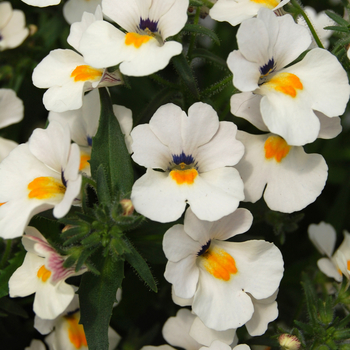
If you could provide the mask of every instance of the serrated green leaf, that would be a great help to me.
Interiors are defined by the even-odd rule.
[[[121,287],[121,284],[124,277],[124,265],[123,261],[119,261],[115,262],[108,254],[105,259],[101,258],[101,254],[95,254],[93,261],[99,269],[101,274],[97,276],[90,273],[86,273],[82,276],[82,280],[79,289],[79,295],[81,311],[81,316],[80,323],[83,324],[89,350],[108,350],[108,330],[110,318],[112,313],[113,303],[115,302],[117,289]]]
[[[218,45],[220,45],[220,40],[216,33],[209,29],[203,26],[197,24],[193,24],[187,23],[182,30],[182,32],[198,33],[199,34],[207,36],[211,39]]]
[[[316,294],[313,285],[308,276],[304,273],[302,275],[302,281],[301,283],[304,290],[307,308],[309,317],[312,324],[315,328],[317,325],[317,311],[315,305],[317,301]]]
[[[130,250],[130,252],[125,252],[124,254],[125,258],[131,266],[135,269],[138,274],[151,289],[155,292],[157,292],[157,288],[156,283],[148,265],[142,257],[128,240],[126,238],[126,241]]]
[[[349,33],[350,31],[347,27],[337,26],[328,26],[323,29],[330,30],[341,32]]]
[[[219,65],[223,67],[227,68],[227,64],[225,60],[211,52],[205,49],[201,48],[195,48],[192,52],[192,58],[202,58],[209,61]]]
[[[345,19],[333,12],[328,10],[325,11],[325,12],[327,16],[331,18],[334,21],[339,24],[343,26],[348,26],[349,24]]]
[[[129,154],[125,143],[125,139],[118,122],[113,112],[113,109],[109,94],[105,88],[100,88],[101,112],[98,130],[95,137],[92,140],[92,150],[90,163],[92,176],[95,180],[99,177],[97,171],[101,163],[106,172],[107,181],[113,195],[120,191],[126,193],[130,193],[134,181],[130,155]]]
[[[110,192],[111,190],[108,185],[106,172],[102,164],[98,166],[97,173],[97,179],[96,177],[97,185],[97,193],[98,199],[100,204],[104,205],[108,205],[111,203],[111,199]]]
[[[0,276],[0,298],[4,297],[4,296],[8,295],[9,291],[8,286],[8,282],[13,273],[15,272],[18,267],[22,265],[26,252],[24,251],[20,251],[14,255],[14,257],[9,260],[9,262],[8,266],[1,271]]]
[[[63,266],[65,268],[69,268],[74,265],[77,259],[77,256],[75,255],[71,255],[64,261]]]
[[[65,246],[65,247],[75,243],[79,242],[83,239],[84,239],[87,234],[88,233],[83,232],[79,234],[77,234],[74,236],[68,239],[64,242],[63,246]]]
[[[295,320],[294,321],[295,325],[297,326],[303,331],[309,334],[313,334],[313,328],[308,324],[306,324],[302,322]]]
[[[184,54],[179,54],[181,55],[174,56],[172,59],[173,64],[178,73],[180,77],[184,82],[190,92],[193,96],[195,98],[199,101],[200,97],[198,89],[195,80],[192,70]]]

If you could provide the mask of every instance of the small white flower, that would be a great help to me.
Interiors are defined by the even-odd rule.
[[[233,168],[242,156],[244,151],[241,143],[235,139],[237,128],[232,122],[219,122],[217,114],[210,105],[199,102],[194,104],[189,108],[188,115],[177,106],[173,104],[168,104],[159,108],[151,119],[149,124],[139,125],[131,133],[133,141],[132,148],[134,152],[132,157],[135,162],[148,168],[146,174],[136,181],[132,189],[131,198],[136,210],[152,220],[163,222],[169,222],[178,219],[185,209],[187,202],[192,210],[199,218],[212,221],[231,213],[238,207],[239,201],[243,199],[243,184],[237,170]],[[152,169],[161,169],[157,171]]]
[[[79,272],[75,272],[75,266],[68,268],[64,268],[63,265],[65,258],[57,253],[55,249],[49,245],[45,238],[41,235],[39,231],[33,227],[27,227],[26,234],[22,238],[22,242],[27,252],[23,264],[14,272],[9,281],[9,293],[10,297],[24,297],[36,292],[33,309],[38,316],[45,319],[54,319],[66,309],[73,299],[75,291],[73,287],[65,283],[66,279],[72,276],[80,275],[86,271],[86,267],[82,267]]]
[[[62,1],[60,0],[21,0],[25,3],[32,6],[41,7],[45,7],[59,4]]]
[[[94,13],[97,7],[97,6],[101,4],[101,0],[69,0],[64,4],[63,9],[63,14],[66,21],[70,24],[72,24],[80,21],[84,13]]]
[[[15,48],[22,44],[22,43],[26,38],[28,36],[29,32],[28,28],[25,27],[25,17],[23,11],[19,10],[13,10],[10,2],[5,1],[0,3],[0,51]]]
[[[143,76],[151,74],[164,68],[172,57],[181,53],[183,47],[179,42],[166,40],[167,38],[176,34],[183,28],[187,20],[187,9],[189,4],[189,0],[172,0],[168,1],[158,0],[148,1],[127,0],[102,0],[103,13],[124,29],[126,33],[105,21],[96,21],[89,26],[82,38],[79,48],[88,64],[98,68],[114,66],[120,64],[120,70],[123,74],[133,76]]]
[[[73,202],[79,202],[81,179],[79,172],[80,155],[78,145],[71,144],[70,135],[68,128],[63,128],[58,122],[51,122],[47,129],[35,129],[28,143],[17,146],[0,164],[0,231],[3,238],[12,238],[21,236],[30,219],[36,214],[45,210],[52,208],[55,217],[60,218],[67,214]]]
[[[291,0],[224,0],[218,0],[214,5],[210,11],[209,14],[212,18],[218,21],[225,21],[229,22],[233,27],[239,24],[243,21],[257,15],[260,8],[266,8],[274,11],[280,8]]]
[[[208,328],[220,331],[241,327],[252,318],[254,311],[254,306],[251,296],[259,300],[268,298],[275,293],[283,274],[283,262],[281,254],[277,247],[268,242],[255,240],[238,243],[223,241],[244,232],[250,227],[252,220],[250,212],[244,209],[240,209],[216,222],[202,221],[195,216],[189,207],[185,215],[184,225],[175,225],[165,233],[163,241],[163,249],[168,261],[164,277],[173,285],[175,294],[182,298],[193,298],[192,310]]]

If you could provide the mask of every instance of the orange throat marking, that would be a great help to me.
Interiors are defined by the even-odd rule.
[[[272,9],[276,7],[279,3],[279,1],[277,0],[250,0],[250,1],[261,5],[269,9]]]
[[[87,346],[87,342],[83,327],[82,325],[77,322],[79,322],[77,314],[72,314],[74,315],[64,316],[65,319],[68,323],[68,334],[70,342],[73,344],[76,349],[79,349],[84,346],[85,347]]]
[[[76,67],[71,74],[71,78],[75,78],[74,79],[75,82],[80,81],[93,81],[100,80],[103,74],[103,69],[97,69],[87,65],[82,65]]]
[[[57,195],[61,195],[65,193],[66,187],[58,180],[52,177],[38,177],[28,184],[28,188],[29,192],[28,196],[31,200],[32,198],[41,199],[46,199],[54,197]]]
[[[133,44],[135,48],[140,48],[143,44],[148,42],[152,37],[148,35],[142,35],[137,33],[131,32],[130,32],[125,35],[125,44],[128,45],[128,46]]]
[[[178,185],[189,184],[187,185],[192,185],[193,184],[196,177],[197,177],[198,173],[196,169],[189,169],[181,170],[175,169],[170,172],[171,179],[172,178]]]
[[[81,171],[87,167],[89,166],[89,162],[91,158],[90,155],[81,153],[80,160],[79,171]]]
[[[300,80],[296,75],[289,73],[279,73],[262,85],[264,85],[269,88],[271,88],[275,90],[291,97],[294,98],[297,96],[298,90],[303,90],[303,85]]]
[[[42,265],[38,271],[37,273],[37,277],[43,281],[41,282],[45,282],[50,278],[51,274],[51,271],[47,269],[46,269],[45,265]]]
[[[226,281],[230,280],[232,274],[236,274],[238,272],[234,258],[224,250],[217,247],[208,249],[203,255],[199,256],[202,261],[203,265],[208,272],[216,278]]]
[[[264,145],[265,154],[265,158],[269,160],[269,159],[273,159],[273,158],[279,163],[287,156],[290,150],[291,146],[288,145],[284,139],[276,135],[267,138]]]

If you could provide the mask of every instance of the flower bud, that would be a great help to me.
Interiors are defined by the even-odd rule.
[[[280,345],[283,350],[298,350],[300,347],[301,343],[297,337],[293,335],[286,334],[282,334],[278,339]]]
[[[134,208],[134,207],[131,200],[129,199],[122,199],[120,202],[121,205],[123,209],[123,216],[131,216],[133,214]]]

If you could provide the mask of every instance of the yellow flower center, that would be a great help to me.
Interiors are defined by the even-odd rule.
[[[91,159],[90,155],[82,153],[81,152],[80,160],[79,171],[81,171],[87,167],[89,166],[89,162],[87,162]]]
[[[276,7],[279,3],[279,1],[277,0],[249,0],[255,3],[259,4],[269,9],[272,9]]]
[[[71,78],[75,78],[74,79],[75,82],[80,81],[91,81],[100,80],[103,74],[103,69],[97,69],[87,65],[82,65],[76,67],[71,74]]]
[[[226,281],[230,280],[231,275],[238,272],[235,262],[234,258],[230,255],[224,250],[217,247],[208,249],[204,254],[203,253],[200,257],[202,260],[203,265],[208,272],[216,278]]]
[[[71,342],[76,349],[79,349],[84,346],[86,347],[87,346],[87,342],[83,327],[83,326],[78,323],[79,322],[78,318],[76,314],[73,315],[65,316],[65,318],[68,323],[68,334],[70,342]]]
[[[50,278],[51,274],[51,271],[47,269],[46,269],[45,265],[42,265],[38,271],[37,273],[37,277],[43,281],[41,282],[45,282]]]
[[[131,32],[129,33],[127,33],[125,37],[125,44],[127,45],[131,45],[133,44],[135,48],[140,48],[143,44],[148,42],[152,37],[148,35],[142,35],[137,33]]]
[[[171,178],[179,185],[185,184],[189,184],[190,185],[194,183],[194,181],[198,174],[198,172],[195,168],[186,169],[186,167],[189,167],[184,163],[180,163],[179,166],[180,169],[173,169],[170,173]]]
[[[276,90],[277,91],[290,96],[291,97],[295,98],[297,94],[297,90],[301,90],[303,89],[303,85],[300,80],[296,75],[289,73],[280,73],[276,75],[271,79],[264,84],[264,86],[269,87]]]
[[[281,162],[282,159],[287,156],[289,152],[291,147],[288,145],[284,139],[278,136],[274,135],[274,136],[267,137],[269,138],[265,141],[264,147],[265,153],[265,157],[266,159],[270,159],[274,158],[277,162]]]
[[[28,189],[29,191],[28,198],[45,199],[51,198],[59,194],[64,194],[67,188],[58,180],[52,177],[38,177],[28,184]]]
[[[350,268],[350,260],[347,260],[347,269],[349,272]]]

